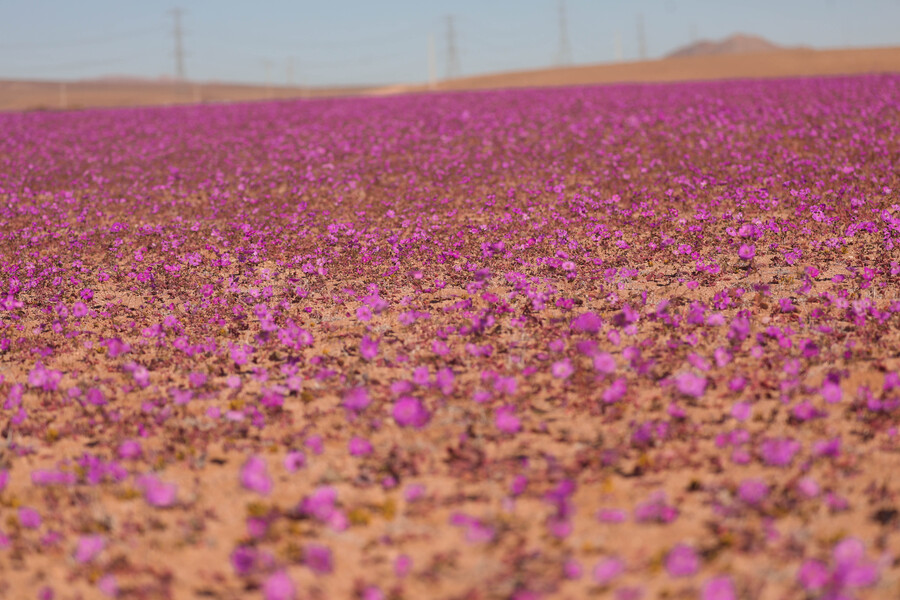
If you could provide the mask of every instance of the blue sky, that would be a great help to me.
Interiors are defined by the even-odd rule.
[[[551,66],[559,50],[558,0],[258,0],[251,2],[225,0],[0,0],[0,78],[73,79],[110,75],[165,76],[175,72],[171,7],[184,8],[185,71],[189,79],[263,83],[268,73],[274,83],[286,83],[293,60],[293,82],[313,85],[425,81],[428,75],[428,34],[434,35],[439,78],[446,74],[447,42],[447,15],[453,15],[461,74]],[[637,15],[643,13],[649,58],[659,57],[696,37],[717,39],[738,31],[757,34],[781,44],[817,47],[900,45],[900,0],[565,0],[572,59],[577,64],[614,61],[617,31],[625,60],[638,58]]]

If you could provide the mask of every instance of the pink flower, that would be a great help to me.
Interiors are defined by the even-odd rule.
[[[513,434],[519,432],[521,428],[521,422],[515,415],[515,407],[512,405],[506,405],[499,408],[495,411],[495,425],[501,432]]]
[[[263,495],[268,495],[272,488],[272,481],[267,472],[267,467],[265,459],[257,455],[253,455],[248,458],[241,469],[240,480],[243,487],[247,489]]]
[[[600,585],[607,585],[614,579],[623,573],[625,565],[622,560],[616,557],[610,557],[599,561],[595,566],[592,573],[594,582]]]
[[[308,544],[304,550],[304,562],[315,574],[327,574],[332,572],[333,568],[333,563],[331,551],[327,546],[316,544]]]
[[[287,453],[284,459],[284,466],[287,471],[293,473],[305,466],[306,459],[304,454],[299,451],[292,451]]]
[[[357,412],[364,410],[371,402],[367,390],[363,387],[356,387],[345,392],[343,399],[343,404],[346,409]]]
[[[87,563],[92,561],[105,548],[106,542],[104,537],[100,535],[88,535],[79,538],[74,555],[76,561],[80,563]]]
[[[377,356],[379,343],[378,340],[374,340],[367,336],[363,336],[360,343],[360,354],[364,360],[369,361],[373,360]]]
[[[290,577],[283,570],[276,572],[268,577],[263,585],[263,597],[267,600],[294,600],[296,592],[294,585]]]
[[[701,397],[705,392],[707,381],[706,377],[698,376],[691,372],[684,372],[676,378],[676,386],[679,392],[686,396],[697,398]]]
[[[737,594],[733,583],[730,577],[726,576],[718,576],[707,579],[702,586],[700,596],[701,600],[737,600]]]
[[[589,311],[581,314],[572,320],[571,328],[579,332],[596,333],[598,332],[602,325],[602,319],[593,312]]]
[[[409,427],[420,428],[426,425],[430,419],[430,414],[419,399],[413,397],[405,396],[395,401],[392,413],[393,418],[398,425],[405,427]]]
[[[18,515],[21,526],[27,529],[36,529],[41,526],[42,520],[39,512],[36,510],[29,507],[21,507],[18,511]]]
[[[562,379],[567,379],[574,373],[574,369],[568,358],[553,363],[551,367],[551,373],[555,378]]]
[[[606,403],[611,404],[619,401],[624,397],[627,392],[627,382],[625,378],[616,378],[602,394],[602,400]]]
[[[605,374],[610,374],[616,371],[616,362],[613,356],[606,352],[602,352],[593,357],[593,367],[598,373]]]
[[[821,394],[826,403],[833,404],[840,402],[842,397],[842,391],[839,384],[829,381],[825,381],[822,386],[821,390]]]
[[[355,436],[350,440],[348,445],[350,454],[354,456],[365,456],[371,454],[373,451],[373,446],[369,441],[363,438]]]
[[[752,259],[755,255],[755,246],[748,244],[742,244],[739,249],[738,254],[740,258],[744,260],[748,260]]]
[[[685,544],[676,544],[668,554],[665,561],[666,568],[671,577],[691,576],[699,570],[699,559],[693,548]]]
[[[163,482],[153,475],[144,475],[138,479],[137,485],[144,490],[145,501],[151,506],[159,508],[165,508],[173,506],[176,502],[177,488],[176,484]]]

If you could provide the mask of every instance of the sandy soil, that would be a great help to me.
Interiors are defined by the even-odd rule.
[[[492,74],[438,82],[435,90],[467,90],[641,82],[654,82],[839,75],[900,72],[900,47],[823,50],[791,49],[756,54],[678,57],[650,61],[604,64]],[[356,95],[386,95],[430,91],[425,84],[399,84],[379,87],[341,88],[291,88],[225,84],[80,82],[69,82],[64,93],[59,82],[0,81],[0,110],[21,110],[158,105]]]

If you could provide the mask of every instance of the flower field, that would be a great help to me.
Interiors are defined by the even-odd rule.
[[[0,114],[0,598],[516,599],[593,597],[739,599],[900,597],[900,216],[900,75],[596,87],[204,106]]]

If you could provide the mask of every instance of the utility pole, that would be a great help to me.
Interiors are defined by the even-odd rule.
[[[174,50],[176,66],[176,79],[182,82],[185,78],[184,60],[183,31],[181,19],[184,12],[181,8],[174,8],[169,11],[173,18],[173,34],[175,47]]]
[[[565,0],[558,0],[558,16],[559,38],[559,44],[556,62],[557,65],[569,65],[572,61],[572,55],[567,26],[566,9],[566,5]]]
[[[273,64],[272,60],[268,59],[262,59],[262,63],[265,69],[266,92],[266,96],[269,100],[273,97],[273,92],[271,74]]]
[[[638,14],[637,26],[638,48],[640,60],[646,60],[647,58],[646,39],[643,12]]]
[[[451,79],[459,76],[461,71],[459,61],[458,51],[456,41],[454,22],[454,15],[446,15],[447,55],[447,78]]]
[[[427,54],[428,68],[428,87],[432,90],[436,89],[437,85],[437,66],[436,61],[435,38],[433,33],[428,36]]]

